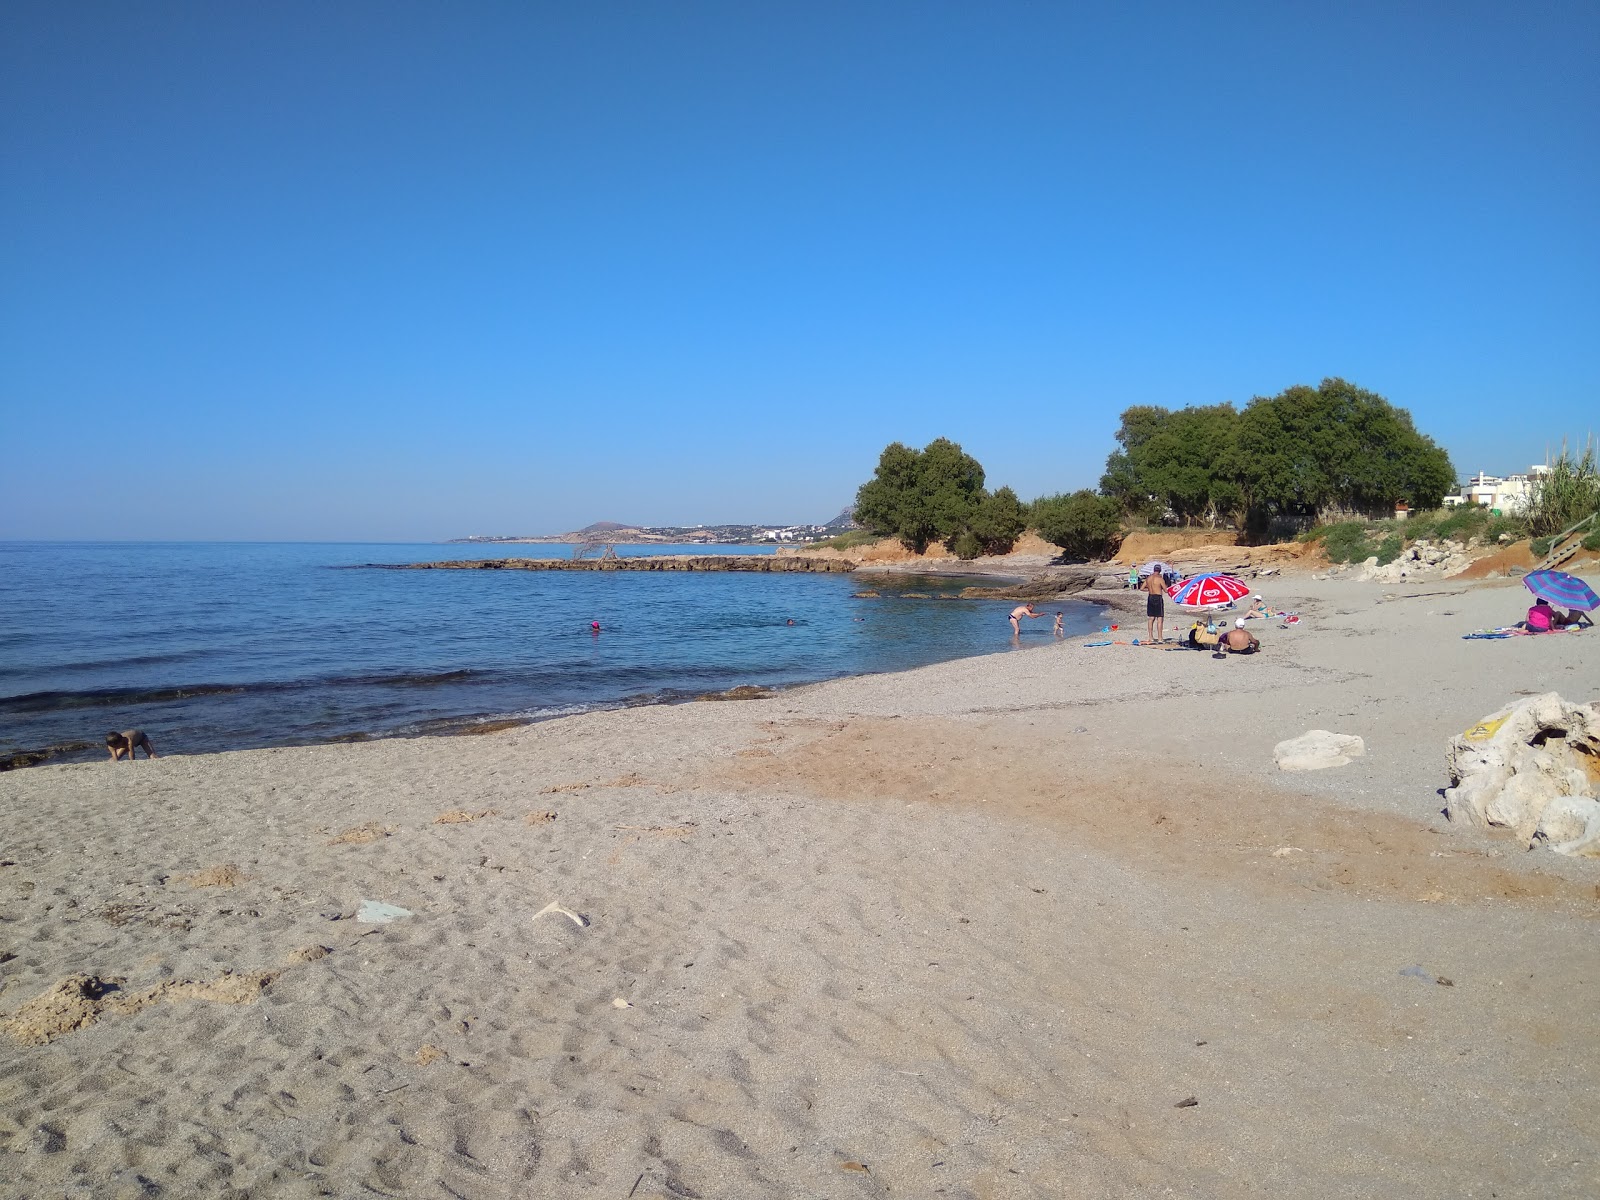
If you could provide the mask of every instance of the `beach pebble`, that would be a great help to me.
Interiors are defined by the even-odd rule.
[[[1274,748],[1274,757],[1280,769],[1286,771],[1307,771],[1342,766],[1365,753],[1364,741],[1358,736],[1334,733],[1323,730],[1311,730],[1301,736],[1278,743]]]

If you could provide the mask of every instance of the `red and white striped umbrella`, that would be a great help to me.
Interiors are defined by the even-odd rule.
[[[1184,607],[1201,608],[1221,607],[1250,595],[1250,586],[1233,576],[1223,573],[1208,573],[1194,576],[1181,581],[1167,590],[1167,594],[1177,604]]]

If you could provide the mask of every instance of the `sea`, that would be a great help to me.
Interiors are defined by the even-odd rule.
[[[1013,649],[1006,601],[955,599],[967,584],[994,585],[994,578],[822,574],[381,570],[376,565],[492,557],[568,557],[570,546],[477,544],[0,542],[0,756],[52,747],[51,762],[103,759],[106,731],[144,729],[161,754],[460,733],[494,722],[540,720],[599,709],[681,701],[743,685],[777,688],[842,676],[889,671]],[[771,553],[771,547],[618,546],[618,554]],[[1060,602],[1069,635],[1099,628],[1104,615],[1086,602]],[[1050,618],[1025,623],[1021,646],[1040,645],[1052,636]],[[876,600],[852,595],[870,588],[882,593]]]

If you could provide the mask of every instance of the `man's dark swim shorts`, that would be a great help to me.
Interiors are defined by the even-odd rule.
[[[1162,617],[1164,613],[1164,596],[1160,593],[1150,593],[1147,597],[1147,617]]]

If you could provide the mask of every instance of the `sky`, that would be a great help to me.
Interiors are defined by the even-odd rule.
[[[888,442],[952,437],[1024,498],[1096,485],[1124,407],[1235,403],[1337,375],[1390,398],[1451,453],[1459,473],[1517,471],[1600,425],[1600,7],[1592,3],[1289,3],[621,2],[60,3],[13,0],[0,11],[0,411],[9,446],[0,470],[0,539],[408,540],[562,531],[602,519],[651,524],[825,521],[847,505]]]

